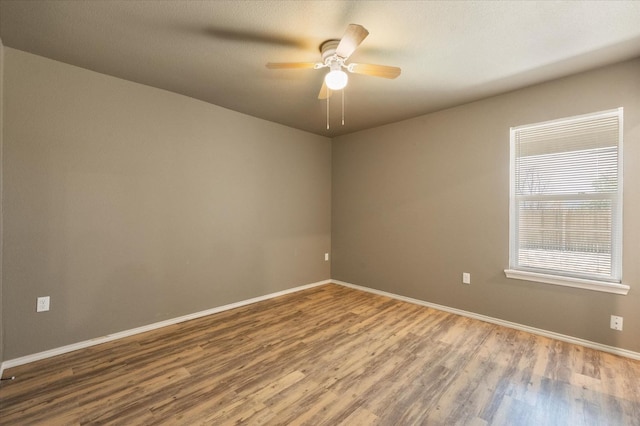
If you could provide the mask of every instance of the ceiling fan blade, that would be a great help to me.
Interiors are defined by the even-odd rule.
[[[303,49],[310,47],[304,40],[279,34],[264,32],[255,32],[212,27],[209,27],[202,30],[205,34],[216,38],[222,40],[234,42],[270,44]]]
[[[380,65],[366,64],[359,64],[353,63],[348,65],[348,70],[354,73],[366,75],[386,78],[391,79],[398,77],[401,73],[401,68],[397,67]]]
[[[323,83],[318,95],[318,99],[326,99],[332,95],[333,91],[329,89],[328,88],[323,78]]]
[[[280,63],[276,63],[270,62],[266,64],[266,68],[273,69],[301,69],[314,68],[317,64],[313,62],[308,62]]]
[[[347,28],[343,36],[338,45],[336,52],[337,55],[343,58],[347,59],[370,33],[362,26],[357,24],[350,24]]]

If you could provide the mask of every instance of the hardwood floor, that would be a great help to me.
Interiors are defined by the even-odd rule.
[[[190,425],[195,424],[436,425],[640,425],[640,362],[336,285],[326,285],[7,370],[3,376],[16,375],[16,380],[0,384],[0,424],[171,424]]]

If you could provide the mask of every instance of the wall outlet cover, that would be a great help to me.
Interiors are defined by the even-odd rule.
[[[50,298],[51,297],[48,296],[44,297],[38,297],[37,299],[37,303],[36,312],[42,312],[49,311],[50,307]]]
[[[615,330],[622,331],[623,327],[623,317],[619,316],[611,315],[610,324],[610,328]]]

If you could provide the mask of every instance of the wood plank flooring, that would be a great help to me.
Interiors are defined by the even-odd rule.
[[[330,284],[6,370],[4,377],[15,375],[17,379],[0,384],[0,423],[4,425],[148,424],[211,425],[242,424],[305,425],[640,425],[640,362],[376,295]]]

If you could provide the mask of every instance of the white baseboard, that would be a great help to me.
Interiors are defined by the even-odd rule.
[[[322,285],[331,283],[331,280],[325,280],[257,297],[225,305],[202,311],[178,317],[131,329],[84,341],[49,350],[4,361],[0,366],[0,378],[3,370],[10,368],[55,356],[96,345],[138,334],[175,324],[209,315],[236,308],[307,289]]]
[[[407,302],[475,319],[538,335],[582,346],[621,356],[637,360],[640,360],[640,353],[578,338],[528,326],[471,312],[432,303],[375,289],[361,286],[337,280],[331,280],[332,283],[367,292],[388,297]]]
[[[123,331],[57,348],[5,361],[0,364],[0,378],[5,369],[14,367],[81,349],[149,331],[190,320],[236,308],[307,289],[326,284],[333,283],[358,290],[380,295],[415,304],[491,323],[574,344],[633,359],[640,360],[640,353],[598,343],[520,324],[454,308],[449,307],[387,292],[336,280],[326,280],[317,282],[225,305],[171,319],[128,330]]]

